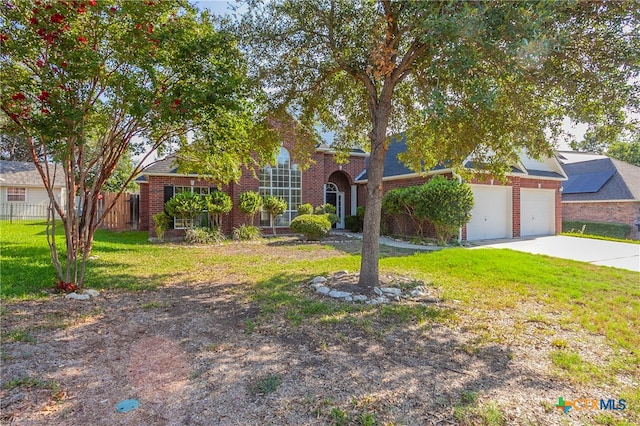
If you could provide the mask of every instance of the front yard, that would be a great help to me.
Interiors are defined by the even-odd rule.
[[[330,276],[338,270],[356,271],[359,266],[359,241],[337,240],[320,243],[301,243],[290,237],[200,247],[147,243],[145,233],[98,233],[88,269],[87,286],[101,290],[101,295],[88,301],[69,300],[50,292],[54,279],[42,223],[0,224],[1,257],[2,385],[0,406],[2,423],[18,424],[109,425],[169,424],[178,425],[255,424],[408,425],[431,424],[621,424],[640,424],[640,273],[503,250],[450,249],[432,253],[415,253],[384,247],[380,270],[387,276],[403,276],[423,284],[437,300],[423,303],[409,300],[387,305],[344,303],[319,296],[307,284],[316,275]],[[584,410],[579,403],[565,415],[557,406],[560,397],[569,402],[584,399],[625,401],[625,410]],[[140,407],[125,413],[116,412],[116,403],[126,399],[139,399]]]

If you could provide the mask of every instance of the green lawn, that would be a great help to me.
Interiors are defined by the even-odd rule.
[[[450,310],[436,310],[430,307],[397,305],[380,308],[357,305],[342,305],[311,299],[300,284],[317,275],[329,274],[341,269],[358,270],[361,257],[337,245],[290,245],[291,256],[274,259],[267,246],[280,240],[267,240],[257,243],[227,243],[221,247],[191,247],[180,244],[150,244],[145,232],[115,232],[99,231],[96,235],[94,248],[87,272],[87,287],[103,289],[143,290],[176,283],[204,282],[223,279],[247,285],[243,296],[260,307],[263,316],[280,316],[293,326],[309,319],[328,322],[346,321],[351,325],[365,329],[371,324],[366,315],[374,313],[380,318],[401,323],[428,324],[432,321],[445,321],[470,327],[486,342],[511,343],[531,323],[544,325],[542,332],[561,331],[552,344],[551,361],[562,378],[583,383],[605,383],[616,387],[616,376],[622,374],[638,378],[640,359],[640,273],[572,261],[497,249],[471,250],[456,248],[429,253],[388,252],[380,261],[381,272],[408,275],[438,289]],[[1,266],[1,295],[4,301],[49,297],[55,276],[50,261],[43,223],[10,224],[0,221]],[[585,358],[561,334],[565,333],[586,332],[605,340],[609,352],[598,366]],[[508,330],[493,318],[499,313],[507,313],[513,321]],[[623,396],[637,402],[640,398],[637,390],[620,387]],[[247,323],[248,332],[256,325]]]

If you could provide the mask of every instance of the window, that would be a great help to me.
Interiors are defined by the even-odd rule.
[[[275,219],[275,226],[280,227],[288,227],[291,221],[297,214],[297,208],[301,203],[301,173],[296,164],[291,165],[289,152],[281,146],[279,155],[277,157],[277,163],[275,167],[268,166],[261,169],[259,177],[260,181],[259,188],[260,195],[265,196],[269,195],[278,197],[284,199],[288,205],[287,211],[283,215],[279,216]],[[271,226],[270,219],[268,212],[262,212],[260,219],[260,226]]]
[[[26,202],[26,188],[7,187],[7,202]]]
[[[209,194],[210,188],[208,187],[202,187],[180,186],[174,186],[174,195],[183,192],[192,192],[199,195],[203,197]],[[186,229],[194,226],[193,220],[176,217],[174,219],[174,229]],[[208,213],[204,212],[200,219],[200,223],[195,223],[196,226],[201,224],[203,220],[207,221],[207,214]]]

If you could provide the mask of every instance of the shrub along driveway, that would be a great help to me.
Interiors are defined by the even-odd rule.
[[[554,257],[591,263],[595,265],[615,267],[640,272],[640,245],[636,244],[566,236],[545,236],[535,238],[504,240],[496,240],[481,242],[479,246],[473,248],[503,248],[535,254],[542,254]]]

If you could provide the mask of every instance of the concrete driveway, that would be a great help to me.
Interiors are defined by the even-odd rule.
[[[491,248],[505,248],[535,254],[542,254],[554,257],[569,259],[600,265],[626,269],[633,271],[640,272],[640,245],[635,244],[565,236],[544,236],[535,238],[504,240],[495,240],[474,242],[477,246],[472,249]]]

